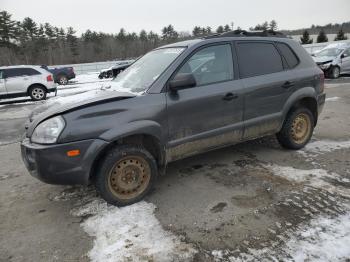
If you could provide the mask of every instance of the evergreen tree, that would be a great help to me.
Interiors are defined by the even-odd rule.
[[[263,24],[258,24],[254,27],[250,27],[250,30],[253,31],[264,31],[269,29],[269,24],[266,20]],[[277,24],[276,25],[277,27]]]
[[[317,43],[328,42],[328,38],[325,32],[323,31],[325,30],[321,30],[318,35],[317,38]]]
[[[223,33],[224,32],[224,28],[221,24],[216,30],[217,33]]]
[[[78,47],[78,40],[76,36],[75,35],[76,31],[71,27],[68,27],[67,29],[66,36],[66,40],[68,44],[70,50],[73,56],[75,57],[79,54]]]
[[[342,27],[337,34],[337,35],[334,40],[335,41],[347,40],[348,39],[346,35],[345,37],[344,31],[343,33]]]
[[[275,20],[271,20],[269,24],[269,29],[275,31],[278,29],[277,22]]]
[[[162,31],[162,39],[166,41],[167,42],[171,42],[175,41],[178,37],[178,33],[174,30],[174,28],[171,24],[169,25],[168,26],[163,28]]]
[[[311,39],[308,31],[306,30],[304,30],[302,37],[300,37],[301,44],[309,44],[313,43],[313,39]]]
[[[38,35],[38,27],[37,25],[31,18],[27,17],[25,17],[21,25],[22,30],[24,34],[24,36],[28,41],[29,39],[34,40]]]
[[[10,47],[14,45],[14,41],[19,38],[19,32],[18,27],[16,22],[11,20],[11,14],[5,11],[1,11],[0,14],[0,46],[6,47]]]
[[[206,34],[208,34],[208,35],[212,33],[212,28],[209,26],[207,26],[206,30]]]
[[[227,23],[224,27],[224,32],[228,32],[231,31],[231,28]]]
[[[201,28],[199,26],[195,26],[192,31],[193,36],[197,37],[201,35],[202,31],[201,33]]]

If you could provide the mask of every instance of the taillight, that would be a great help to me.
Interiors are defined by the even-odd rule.
[[[53,80],[53,79],[52,75],[48,75],[47,78],[47,82],[52,82]]]
[[[320,75],[320,92],[323,93],[324,92],[325,82],[325,77],[323,71]]]

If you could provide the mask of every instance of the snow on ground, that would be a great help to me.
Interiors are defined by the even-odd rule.
[[[231,255],[227,250],[216,250],[212,251],[215,261],[291,261],[295,262],[314,261],[326,261],[330,262],[341,261],[348,261],[350,254],[350,211],[337,217],[326,216],[328,217],[318,216],[307,223],[299,227],[296,231],[294,230],[289,232],[289,238],[282,246],[278,247],[273,246],[257,250],[251,249],[236,256]]]
[[[337,193],[344,196],[350,196],[350,190],[342,187],[339,183],[350,183],[350,180],[342,177],[338,174],[333,172],[329,172],[323,169],[314,169],[306,170],[298,169],[288,166],[281,166],[272,164],[274,165],[266,165],[266,169],[267,168],[271,170],[273,174],[298,183],[303,183],[317,188],[321,188],[330,192]],[[334,182],[334,184],[331,183]]]
[[[83,217],[91,216],[82,223],[83,229],[91,236],[95,238],[93,248],[88,254],[89,258],[93,261],[115,262],[120,261],[192,261],[196,251],[191,245],[181,241],[178,237],[169,232],[164,230],[155,216],[154,213],[156,207],[152,204],[144,201],[125,207],[120,208],[108,205],[103,201],[99,199],[95,199],[87,204],[75,209],[71,211],[71,215]]]
[[[340,100],[340,97],[329,97],[331,98],[326,98],[326,102],[332,102]]]
[[[212,253],[215,261],[291,261],[299,262],[308,261],[347,261],[350,257],[350,206],[347,204],[342,204],[343,209],[347,210],[338,216],[322,215],[313,218],[309,221],[301,224],[295,228],[287,230],[283,238],[285,239],[284,243],[279,246],[272,244],[266,248],[258,249],[249,249],[243,252],[239,250],[232,252],[228,250],[213,250]],[[292,181],[342,195],[346,197],[350,197],[350,189],[339,185],[333,186],[331,181],[350,183],[350,180],[343,178],[335,173],[330,173],[325,170],[320,169],[302,170],[287,166],[267,165],[264,167],[271,170],[273,175],[279,176]]]
[[[345,141],[341,141],[321,140],[317,140],[309,143],[301,150],[297,151],[297,152],[302,154],[305,156],[316,156],[320,154],[331,152],[335,150],[344,149],[350,148],[350,140]]]
[[[75,78],[71,80],[71,82],[84,83],[89,82],[104,81],[98,78],[99,72],[91,72],[89,73],[77,75],[76,76]]]
[[[311,220],[310,224],[300,229],[298,233],[286,243],[286,250],[289,254],[296,262],[301,261],[345,261],[350,258],[350,213],[347,213],[335,218],[325,217],[321,217]]]

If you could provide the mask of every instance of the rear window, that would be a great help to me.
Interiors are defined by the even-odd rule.
[[[288,63],[289,68],[293,68],[298,65],[299,61],[299,60],[295,54],[292,50],[287,44],[281,43],[277,43],[277,46],[281,52],[282,56],[286,59],[287,65]]]
[[[254,42],[242,42],[237,45],[238,50],[239,66],[240,74],[241,78],[244,78],[256,76],[269,74],[278,72],[283,71],[283,66],[281,57],[278,51],[272,43]]]

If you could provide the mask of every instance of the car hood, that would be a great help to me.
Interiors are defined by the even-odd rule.
[[[34,130],[37,125],[43,121],[51,117],[70,111],[94,105],[105,102],[126,99],[134,97],[138,95],[134,93],[121,91],[92,90],[84,93],[73,95],[66,97],[56,97],[52,98],[47,101],[42,105],[36,107],[30,115],[28,120],[25,126],[26,132],[27,137],[30,137]]]
[[[316,63],[320,63],[331,62],[337,57],[327,56],[316,57],[318,56],[314,57],[313,58]]]

